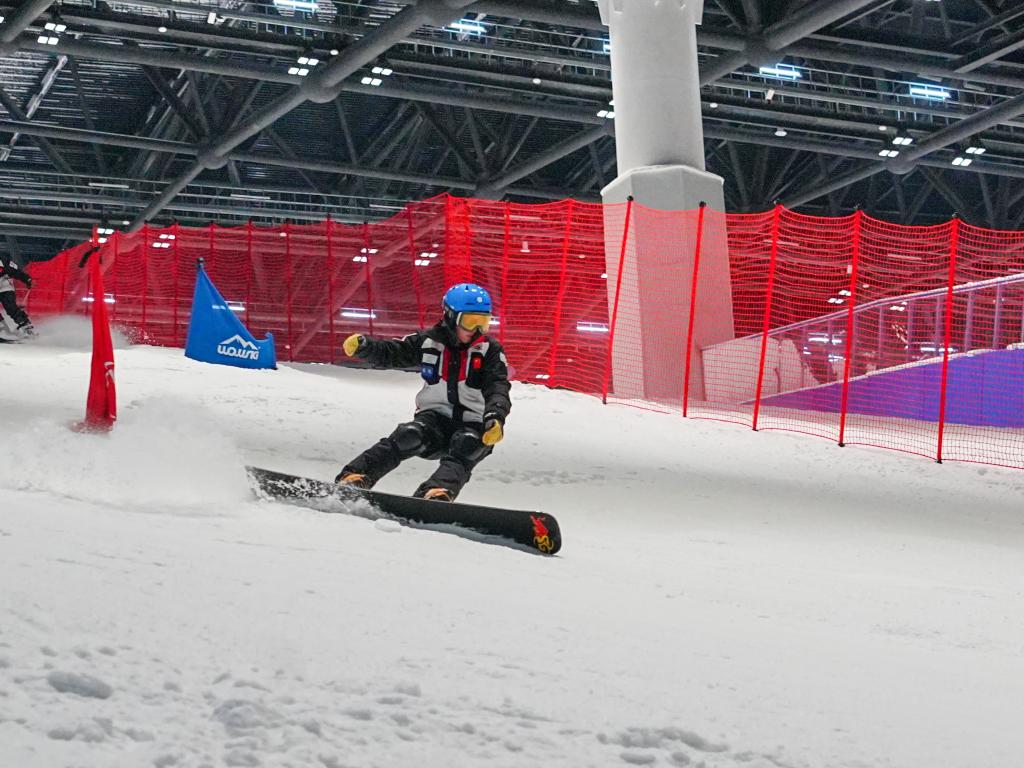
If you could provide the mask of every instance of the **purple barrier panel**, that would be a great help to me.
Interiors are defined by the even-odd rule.
[[[961,354],[950,358],[946,417],[948,422],[977,426],[1006,427],[1024,427],[1024,348]],[[939,398],[941,379],[942,357],[937,357],[927,361],[864,375],[850,381],[848,409],[850,413],[937,422],[939,417]],[[802,410],[836,413],[841,407],[842,383],[835,383],[764,398],[763,405]]]

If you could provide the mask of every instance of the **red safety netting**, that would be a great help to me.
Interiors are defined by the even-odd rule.
[[[494,331],[506,348],[514,379],[574,390],[615,402],[764,429],[781,429],[945,459],[1024,467],[1024,233],[985,230],[954,221],[934,227],[899,227],[858,214],[837,218],[809,217],[780,208],[760,214],[728,215],[708,210],[661,212],[635,204],[603,205],[566,201],[536,206],[440,197],[413,204],[384,222],[352,226],[329,221],[307,225],[142,229],[134,234],[97,232],[112,320],[149,344],[184,346],[199,257],[231,307],[256,336],[273,331],[281,360],[341,363],[341,341],[354,331],[393,337],[437,321],[444,288],[459,280],[483,283],[494,296]],[[31,268],[37,286],[26,299],[31,315],[86,311],[91,300],[80,261],[92,244],[85,243]]]

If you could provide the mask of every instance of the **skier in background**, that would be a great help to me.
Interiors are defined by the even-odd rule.
[[[504,422],[511,408],[507,361],[501,345],[486,335],[490,327],[492,304],[488,292],[478,285],[465,283],[453,286],[443,296],[443,319],[433,327],[393,340],[374,340],[358,333],[348,337],[343,346],[345,353],[384,368],[419,367],[424,383],[416,398],[416,412],[413,421],[404,423],[344,467],[335,482],[368,489],[407,458],[415,456],[441,460],[437,469],[417,490],[414,496],[452,502],[469,480],[474,467],[491,453],[494,445],[502,439]]]
[[[20,334],[26,336],[34,336],[34,328],[27,313],[17,304],[14,284],[12,278],[21,281],[27,288],[32,289],[32,280],[31,276],[18,267],[9,256],[0,256],[0,304],[5,312],[15,323]]]

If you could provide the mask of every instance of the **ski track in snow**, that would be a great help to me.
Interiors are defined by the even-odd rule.
[[[0,767],[147,766],[186,768],[225,766],[691,766],[698,768],[999,768],[1017,764],[1024,745],[1017,722],[1024,693],[1024,473],[927,462],[805,439],[601,405],[588,398],[516,384],[506,440],[479,469],[465,497],[482,503],[543,508],[558,515],[567,539],[560,557],[544,558],[439,533],[253,501],[242,468],[245,462],[324,478],[410,413],[417,380],[407,375],[306,365],[259,373],[195,364],[176,350],[124,347],[117,353],[121,419],[111,436],[79,435],[64,426],[82,416],[89,358],[82,348],[48,346],[0,349],[0,405],[9,460],[0,476]],[[384,491],[409,492],[430,469],[414,459],[381,484]]]

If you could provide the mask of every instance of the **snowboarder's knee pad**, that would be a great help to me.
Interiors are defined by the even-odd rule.
[[[481,437],[476,431],[469,429],[458,430],[452,437],[449,446],[449,454],[455,458],[466,463],[471,466],[488,455],[491,449],[482,442]]]
[[[399,425],[390,436],[389,439],[402,458],[407,458],[421,454],[427,446],[427,434],[422,425],[414,421]]]

